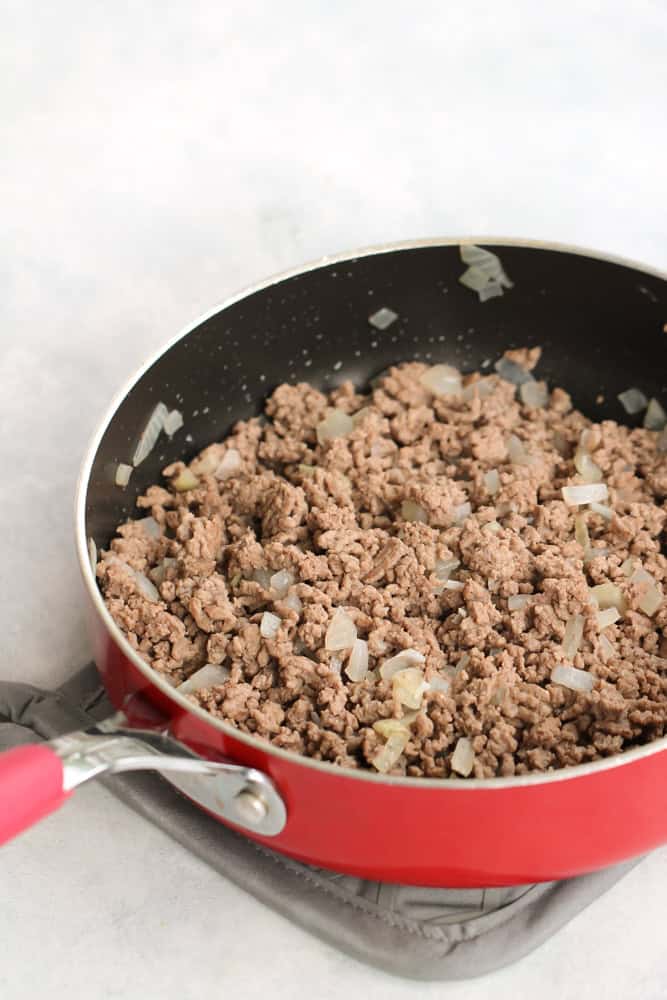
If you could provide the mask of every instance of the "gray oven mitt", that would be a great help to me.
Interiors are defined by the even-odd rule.
[[[565,881],[499,889],[435,889],[365,881],[297,863],[248,840],[197,809],[157,774],[145,772],[101,778],[110,791],[230,880],[295,923],[357,959],[393,974],[420,980],[452,980],[472,978],[510,964],[533,950],[614,884],[638,861]],[[0,750],[89,726],[113,713],[93,664],[89,664],[53,693],[25,685],[0,682]]]

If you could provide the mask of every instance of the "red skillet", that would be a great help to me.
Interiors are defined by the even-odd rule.
[[[58,805],[75,784],[102,771],[157,767],[203,807],[273,849],[309,863],[376,880],[438,886],[494,886],[564,878],[618,862],[667,842],[667,737],[610,759],[545,774],[472,781],[398,778],[344,770],[275,748],[197,709],[155,674],[133,651],[104,608],[88,559],[88,538],[106,547],[117,523],[133,513],[135,497],[159,478],[163,465],[223,437],[234,421],[258,413],[263,398],[280,381],[308,380],[328,388],[349,377],[360,385],[393,362],[416,358],[449,362],[467,371],[512,346],[542,344],[541,375],[571,391],[576,405],[595,418],[628,419],[615,396],[630,385],[667,400],[664,360],[667,296],[665,276],[631,264],[562,247],[491,241],[516,286],[503,297],[482,303],[456,280],[462,271],[457,244],[434,242],[404,244],[325,261],[258,286],[210,313],[151,360],[114,402],[84,461],[77,501],[77,546],[90,606],[96,660],[112,703],[125,714],[95,732],[9,752],[0,759],[0,839],[8,837]],[[158,399],[183,411],[187,427],[170,442],[165,437],[134,473],[126,491],[115,486],[110,471],[131,456],[139,434]],[[381,306],[391,307],[401,319],[381,334],[366,319]],[[151,732],[111,735],[119,723]]]

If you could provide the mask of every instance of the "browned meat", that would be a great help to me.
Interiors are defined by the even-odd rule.
[[[186,467],[178,462],[166,470],[167,486],[152,486],[137,504],[155,520],[123,524],[96,569],[108,608],[141,657],[177,686],[206,663],[226,665],[229,678],[190,695],[212,714],[284,748],[347,767],[372,767],[390,732],[373,724],[392,719],[409,735],[389,771],[412,776],[450,777],[458,739],[471,740],[473,778],[548,770],[604,757],[664,735],[667,721],[667,605],[646,609],[646,578],[631,574],[639,567],[662,589],[667,573],[661,542],[666,520],[667,456],[657,448],[657,433],[605,421],[596,426],[574,410],[566,391],[554,388],[544,409],[524,406],[514,387],[494,374],[466,378],[464,394],[434,396],[422,379],[428,366],[412,362],[392,368],[363,396],[347,382],[327,396],[307,384],[279,386],[266,403],[267,420],[239,423],[225,442],[213,444],[189,464],[199,485],[180,493],[171,483]],[[581,441],[608,489],[611,514],[565,504],[560,488],[583,482],[574,460]],[[350,680],[350,647],[327,649],[326,634],[339,608],[367,646],[368,672],[361,680]],[[382,678],[378,668],[406,648],[425,658],[412,666],[413,676],[427,683],[407,700],[397,681]],[[621,617],[601,628],[590,587],[614,584],[623,601]],[[594,679],[591,691],[576,691],[550,678],[558,664],[574,667]],[[540,349],[507,351],[508,359],[530,371],[539,361]],[[568,656],[562,648],[576,615],[581,637]],[[343,422],[335,437],[326,437],[332,409]],[[223,474],[215,475],[230,448],[238,454]],[[520,442],[519,458],[509,445],[510,434]],[[581,544],[584,518],[589,551]]]

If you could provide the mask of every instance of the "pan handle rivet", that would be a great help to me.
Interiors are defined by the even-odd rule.
[[[234,798],[234,805],[236,813],[244,823],[253,826],[257,826],[266,818],[268,810],[267,804],[262,797],[250,788],[248,787],[242,789]]]

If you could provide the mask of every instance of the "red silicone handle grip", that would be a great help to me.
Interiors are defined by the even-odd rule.
[[[46,745],[24,745],[0,754],[0,844],[4,843],[58,808],[70,794],[63,791],[63,769],[61,759]]]

